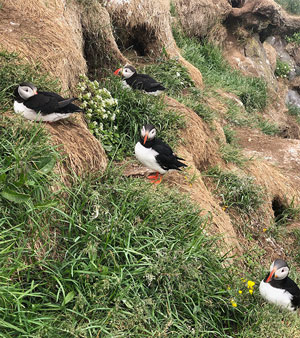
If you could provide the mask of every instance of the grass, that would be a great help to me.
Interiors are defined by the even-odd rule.
[[[35,84],[39,89],[60,92],[60,87],[57,81],[50,78],[47,74],[43,73],[41,68],[38,64],[34,66],[27,63],[23,63],[19,57],[17,53],[10,53],[4,50],[0,50],[0,55],[0,108],[2,112],[6,111],[11,109],[13,96],[13,92],[16,86],[23,82],[31,82]]]
[[[296,0],[274,0],[281,5],[284,9],[292,14],[296,14],[299,15],[300,13],[300,3]]]
[[[289,104],[288,107],[288,114],[295,117],[296,121],[300,124],[300,109],[299,107],[295,105]]]
[[[185,58],[201,71],[206,86],[213,88],[221,88],[226,91],[234,93],[239,97],[247,112],[258,111],[262,111],[266,107],[267,101],[267,87],[265,81],[259,78],[243,76],[239,71],[233,70],[225,60],[219,48],[207,42],[201,43],[195,38],[190,38],[185,36],[174,28],[173,32],[177,45],[181,48],[183,57]]]
[[[156,337],[167,333],[179,337],[197,336],[208,337],[212,336],[229,337],[248,315],[245,305],[250,306],[249,299],[240,303],[238,310],[233,307],[230,300],[232,296],[226,286],[235,279],[223,265],[227,258],[219,253],[214,238],[207,236],[203,231],[209,221],[206,217],[199,217],[199,210],[177,191],[159,187],[155,189],[149,184],[140,179],[126,179],[111,168],[105,174],[94,179],[79,179],[71,189],[60,184],[53,171],[53,161],[44,160],[45,156],[58,160],[60,155],[47,141],[47,137],[39,124],[10,124],[5,118],[6,127],[0,143],[2,156],[1,177],[1,192],[8,187],[16,194],[9,197],[0,195],[0,217],[1,231],[0,254],[1,275],[0,286],[1,313],[0,330],[3,337],[21,336],[26,337],[95,337],[100,334],[104,337]],[[54,181],[58,189],[54,191],[50,188]],[[27,198],[16,199],[21,195]]]
[[[240,148],[234,145],[230,144],[222,144],[220,147],[220,151],[222,159],[227,163],[233,163],[242,168],[247,160],[243,155]]]
[[[234,208],[238,211],[242,213],[248,214],[255,213],[260,207],[263,201],[263,197],[262,188],[254,183],[254,179],[250,177],[242,177],[232,172],[228,171],[223,171],[218,167],[213,167],[203,174],[206,176],[211,177],[216,184],[216,188],[215,192],[222,200],[222,205],[226,208]]]
[[[137,90],[123,89],[121,79],[115,76],[113,76],[106,79],[103,83],[103,87],[106,87],[110,92],[113,98],[118,99],[118,108],[121,112],[117,116],[114,124],[118,126],[118,130],[120,135],[120,142],[118,147],[116,150],[121,158],[133,154],[134,146],[140,136],[140,130],[143,125],[147,123],[153,124],[158,129],[158,136],[173,147],[176,146],[178,133],[179,129],[184,127],[185,123],[184,117],[176,112],[168,110],[164,102],[163,97],[148,95]]]
[[[143,73],[149,74],[163,84],[167,89],[167,93],[169,96],[176,97],[180,94],[182,90],[187,88],[194,87],[194,83],[191,78],[186,68],[182,65],[175,59],[165,59],[160,58],[155,64],[151,64],[143,67],[140,72]]]

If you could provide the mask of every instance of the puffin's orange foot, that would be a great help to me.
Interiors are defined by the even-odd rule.
[[[151,175],[147,177],[147,178],[151,180],[152,179],[157,180],[158,178],[159,173],[158,172],[154,175]]]
[[[160,184],[162,180],[162,175],[160,175],[158,180],[154,181],[156,180],[151,181],[151,183],[156,184]]]

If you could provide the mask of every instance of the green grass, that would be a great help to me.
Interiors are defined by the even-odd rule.
[[[286,78],[287,78],[289,73],[290,73],[291,69],[291,68],[288,62],[282,61],[279,59],[277,59],[276,64],[275,74],[277,77]]]
[[[296,32],[292,34],[293,35],[287,36],[285,37],[286,41],[290,43],[292,43],[296,45],[300,45],[300,32]]]
[[[275,124],[261,117],[259,117],[256,123],[257,126],[264,134],[273,136],[278,134],[280,131],[280,130],[277,124]]]
[[[233,308],[230,301],[232,295],[226,288],[235,279],[223,265],[227,258],[219,253],[214,238],[208,236],[202,231],[210,220],[199,216],[199,210],[177,191],[153,186],[141,179],[126,179],[110,168],[107,173],[92,180],[79,180],[71,189],[61,184],[52,169],[53,161],[48,158],[59,160],[59,154],[49,144],[47,137],[39,124],[11,124],[5,119],[1,122],[6,125],[0,144],[3,161],[1,168],[1,191],[7,188],[22,196],[27,195],[23,200],[0,196],[0,222],[1,226],[0,259],[1,270],[0,289],[1,314],[0,329],[2,337],[13,337],[17,335],[24,337],[95,337],[99,334],[104,337],[156,337],[167,333],[178,337],[199,336],[208,337],[212,335],[226,337],[235,331],[247,315],[245,304],[251,307],[248,300],[240,303],[238,309]],[[54,181],[58,189],[50,189]]]
[[[168,110],[166,105],[164,102],[163,97],[159,96],[158,97],[145,94],[138,90],[124,89],[120,78],[116,76],[112,76],[107,79],[101,84],[110,91],[111,95],[118,100],[118,108],[120,112],[117,116],[114,124],[118,126],[118,130],[120,134],[120,142],[119,146],[116,150],[118,154],[119,158],[133,154],[135,144],[140,136],[140,130],[143,125],[147,123],[151,123],[157,128],[158,136],[173,147],[177,144],[178,138],[177,138],[179,129],[184,127],[185,123],[184,117],[177,112]]]
[[[43,73],[39,65],[34,66],[27,63],[22,62],[17,53],[10,53],[4,50],[0,50],[0,108],[2,112],[12,109],[13,92],[16,86],[23,82],[31,82],[35,84],[39,89],[44,90],[51,90],[59,92],[60,88],[58,82],[49,77],[47,74]]]
[[[215,192],[222,200],[222,205],[227,208],[234,208],[242,213],[248,214],[255,213],[260,207],[263,201],[263,195],[262,188],[255,184],[253,177],[242,177],[233,172],[227,171],[223,171],[218,167],[213,167],[203,174],[204,176],[211,177],[216,184]]]
[[[173,32],[177,45],[181,48],[183,57],[184,57],[201,71],[206,86],[213,88],[221,88],[226,91],[231,92],[237,95],[245,106],[246,111],[250,112],[255,111],[262,111],[266,107],[267,101],[267,87],[265,81],[259,78],[249,77],[243,76],[238,70],[233,70],[225,60],[219,48],[206,42],[201,44],[196,38],[190,38],[185,36],[174,28]]]
[[[140,73],[145,73],[150,75],[163,84],[167,89],[167,93],[168,95],[176,98],[181,92],[182,90],[187,88],[194,87],[194,84],[186,68],[182,65],[175,59],[160,59],[155,64],[151,64],[146,66],[141,69]]]
[[[298,0],[274,0],[281,5],[284,9],[292,14],[300,15],[300,4]]]
[[[295,105],[289,104],[288,107],[288,114],[295,117],[296,121],[300,124],[300,108]]]
[[[227,163],[233,163],[242,168],[247,160],[243,155],[241,149],[235,145],[231,144],[222,144],[220,147],[220,151],[222,159]]]

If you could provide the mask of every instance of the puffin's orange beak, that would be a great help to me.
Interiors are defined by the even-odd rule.
[[[122,68],[120,68],[118,69],[113,73],[116,75],[118,75]]]
[[[146,132],[143,143],[144,145],[146,143],[148,136],[148,132]]]
[[[277,269],[275,268],[273,268],[273,269],[270,273],[266,281],[267,284],[272,278]]]
[[[37,90],[33,92],[35,93],[33,94],[37,95],[38,94]]]

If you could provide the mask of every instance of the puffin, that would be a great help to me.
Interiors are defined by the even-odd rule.
[[[156,131],[155,127],[151,124],[147,124],[142,127],[141,132],[141,136],[139,141],[135,146],[135,156],[142,164],[148,168],[156,171],[155,175],[148,176],[152,183],[159,184],[162,179],[162,175],[172,169],[177,170],[181,170],[181,167],[186,167],[187,165],[179,161],[183,159],[175,155],[173,151],[169,145],[165,143],[160,139],[156,137]]]
[[[152,95],[156,95],[154,96],[161,94],[166,88],[160,83],[148,75],[144,74],[138,74],[136,70],[133,66],[129,65],[126,65],[122,68],[120,68],[115,71],[114,74],[117,75],[121,74],[122,75],[124,79],[123,83],[124,87],[135,89],[143,90],[146,93]]]
[[[20,114],[27,119],[31,120],[47,122],[54,122],[69,117],[73,113],[82,111],[83,110],[71,102],[77,99],[73,98],[66,99],[62,97],[56,93],[52,92],[45,92],[39,91],[38,93],[36,86],[29,82],[23,82],[15,89],[14,94],[14,109],[15,113]]]
[[[277,305],[283,308],[286,308],[291,311],[296,311],[300,306],[300,289],[294,281],[288,277],[289,269],[288,265],[284,260],[280,259],[276,259],[270,266],[270,271],[265,278],[261,282],[259,287],[259,291],[262,297],[269,302]]]

